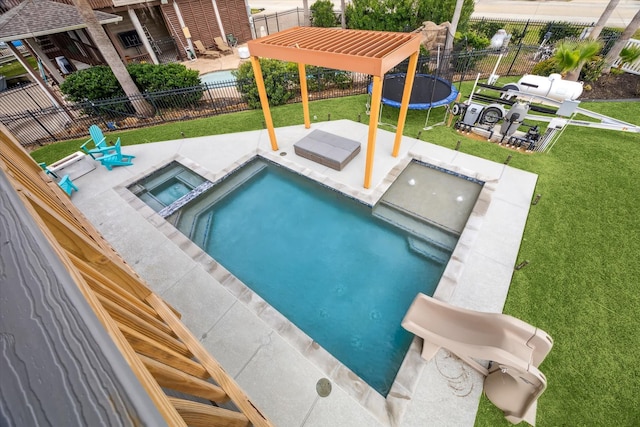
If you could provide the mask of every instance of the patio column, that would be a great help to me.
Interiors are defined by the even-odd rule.
[[[144,31],[140,22],[134,9],[129,8],[127,11],[137,33],[151,59],[154,64],[158,65],[159,62],[153,49]]]
[[[34,71],[23,56],[15,46],[9,41],[6,45],[12,52],[18,61],[27,72],[30,77],[34,80],[48,97],[54,107],[62,108],[69,120],[74,120],[69,113],[63,101],[59,99],[55,93],[44,81],[40,75],[40,73]]]
[[[38,58],[42,63],[42,64],[59,86],[64,80],[63,76],[61,74],[45,53],[44,53],[35,39],[36,38],[28,38],[24,40],[26,46],[32,50],[35,54],[34,56]]]
[[[278,147],[275,133],[272,119],[269,107],[268,99],[265,87],[261,69],[258,57],[254,56],[250,58],[259,94],[262,109],[271,145],[273,151],[278,151]]]
[[[221,34],[221,36],[225,44],[228,44],[226,35],[222,22],[220,14],[218,9],[216,0],[212,0],[212,3],[216,20],[220,30]]]
[[[188,47],[188,51],[187,53],[188,59],[191,59],[192,53],[195,58],[195,49],[193,45],[190,32],[184,21],[182,14],[178,5],[176,1],[173,1],[173,7],[175,12],[178,19],[179,24],[183,32],[183,34],[187,42]],[[178,33],[174,35],[180,40]]]
[[[375,155],[375,145],[377,133],[378,119],[382,94],[382,88],[383,84],[381,76],[373,76],[372,95],[369,126],[368,133],[368,142],[366,156],[366,160],[364,182],[364,187],[368,189],[371,184],[371,178],[373,163]]]
[[[398,121],[392,154],[394,158],[398,156],[405,123],[411,94],[413,86],[417,62],[419,51],[417,51],[410,56],[407,74],[406,73],[405,84],[401,104]]]
[[[305,128],[308,129],[310,128],[310,123],[309,106],[307,85],[306,76],[305,64],[301,63],[298,63],[298,66],[300,82],[302,102]]]

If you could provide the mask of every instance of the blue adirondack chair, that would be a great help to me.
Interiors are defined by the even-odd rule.
[[[57,183],[62,190],[70,197],[73,191],[79,191],[78,187],[74,184],[68,175],[64,175]],[[48,174],[56,178],[60,178],[56,174],[48,169],[45,161],[37,164]]]
[[[107,154],[100,157],[97,160],[109,170],[112,170],[113,166],[128,166],[133,164],[132,159],[136,157],[132,155],[126,155],[121,152],[120,140],[118,139],[115,146],[110,148],[114,149],[114,154]]]
[[[115,153],[114,147],[109,145],[106,140],[106,138],[103,134],[101,129],[96,125],[92,125],[89,127],[89,131],[91,138],[81,145],[81,149],[95,160],[102,156],[111,154]],[[90,148],[90,143],[93,143],[94,148]],[[117,143],[120,143],[120,138],[118,138]]]
[[[67,193],[70,197],[73,191],[78,191],[78,188],[72,181],[69,177],[69,175],[65,175],[58,183],[58,184],[66,194]]]

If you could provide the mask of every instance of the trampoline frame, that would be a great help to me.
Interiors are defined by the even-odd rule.
[[[428,130],[435,126],[444,124],[446,116],[449,111],[449,105],[457,99],[459,92],[453,83],[436,75],[421,73],[415,74],[414,86],[418,77],[425,77],[445,83],[451,88],[451,93],[445,98],[434,102],[432,101],[435,90],[435,85],[433,85],[431,93],[431,102],[427,103],[418,103],[408,104],[408,109],[417,110],[427,110],[427,115],[423,130]],[[432,108],[442,107],[443,105],[446,108],[443,120],[431,126],[427,126],[430,114]],[[390,126],[395,128],[395,125],[389,124],[381,121],[382,116],[383,106],[386,105],[396,108],[400,108],[401,103],[381,96],[381,101],[378,124]],[[384,76],[383,82],[391,76],[403,76],[406,80],[406,73],[393,73]],[[372,83],[369,83],[367,90],[369,96],[371,99]],[[369,111],[370,102],[367,105],[367,115]]]
[[[422,74],[415,74],[414,87],[419,77],[427,77],[433,80],[437,80],[448,85],[451,89],[451,92],[448,97],[434,102],[418,103],[410,103],[408,106],[409,109],[418,110],[425,110],[450,104],[455,100],[459,92],[454,84],[440,77],[434,75],[421,73]],[[391,106],[395,108],[400,108],[401,103],[384,97],[382,97],[381,102],[385,105]],[[391,74],[385,75],[385,80],[394,76],[401,76],[406,78],[406,73],[395,73]],[[368,92],[371,93],[372,83],[370,83],[368,87]],[[435,84],[432,90],[432,97],[435,90]]]

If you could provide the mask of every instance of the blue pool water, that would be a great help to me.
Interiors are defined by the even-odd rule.
[[[224,70],[222,71],[217,71],[204,74],[200,76],[201,83],[213,84],[217,84],[230,82],[231,83],[235,83],[236,77],[232,75],[232,70]]]
[[[407,234],[372,216],[370,208],[276,166],[271,165],[199,215],[200,221],[206,221],[209,227],[203,249],[318,343],[385,397],[392,384],[413,336],[400,327],[400,322],[418,291],[432,295],[445,267],[410,250]],[[192,229],[202,229],[197,223]]]
[[[179,180],[175,178],[170,180],[169,180],[150,192],[155,196],[166,206],[167,206],[174,202],[181,197],[190,192],[192,188]]]

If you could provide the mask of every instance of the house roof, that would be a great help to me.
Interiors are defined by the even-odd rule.
[[[247,42],[248,47],[252,56],[280,59],[293,62],[344,70],[364,73],[376,76],[380,76],[419,49],[420,41],[420,35],[415,33],[402,33],[311,27],[297,27]]]
[[[5,42],[69,31],[86,27],[84,21],[75,6],[55,2],[47,0],[27,0],[0,16],[0,41]],[[112,14],[96,11],[96,17],[101,24],[114,23],[123,20],[120,16]]]

